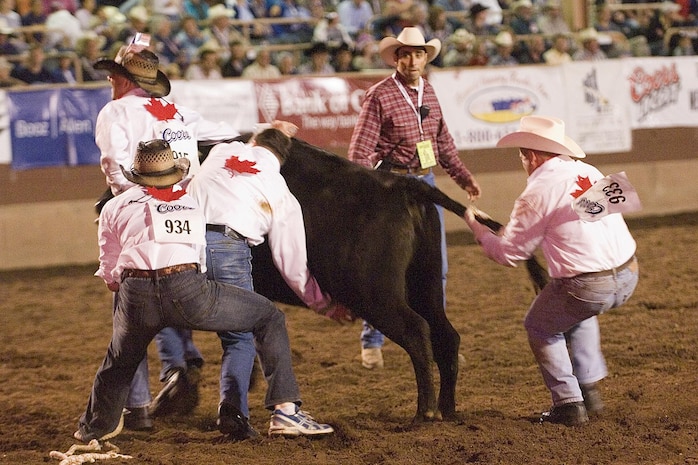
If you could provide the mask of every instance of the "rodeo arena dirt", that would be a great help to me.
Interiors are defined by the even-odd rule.
[[[415,374],[404,350],[389,341],[384,348],[385,369],[365,370],[359,360],[359,323],[341,325],[303,308],[280,305],[286,314],[296,372],[306,405],[317,418],[334,426],[336,433],[319,439],[262,437],[231,443],[215,428],[221,348],[215,333],[195,332],[194,339],[204,355],[199,406],[189,415],[157,418],[152,432],[124,431],[110,442],[120,451],[93,456],[113,464],[345,464],[698,464],[698,298],[696,248],[697,213],[627,221],[637,241],[641,283],[627,304],[600,317],[603,346],[611,374],[600,384],[606,407],[602,414],[579,428],[538,422],[539,414],[550,407],[550,400],[528,346],[521,319],[535,293],[524,268],[504,268],[488,260],[467,232],[448,235],[450,268],[446,312],[461,337],[461,363],[457,389],[457,420],[411,425],[416,407]],[[111,294],[100,279],[93,276],[96,265],[0,272],[0,463],[18,465],[55,463],[77,464],[91,456],[70,455],[74,432],[111,334]],[[264,381],[260,379],[250,393],[251,425],[266,433],[270,413],[263,408]],[[150,345],[151,389],[159,389],[157,354]]]

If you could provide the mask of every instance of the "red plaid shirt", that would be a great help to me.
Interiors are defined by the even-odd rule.
[[[412,108],[407,102],[391,75],[374,85],[367,91],[357,123],[353,132],[348,152],[348,159],[367,167],[373,167],[379,161],[387,157],[390,162],[399,166],[418,168],[420,164],[416,151],[416,144],[421,141],[417,116]],[[424,80],[423,99],[422,105],[429,106],[429,114],[422,122],[425,140],[431,140],[435,156],[438,162],[461,188],[465,189],[468,180],[472,175],[459,158],[457,149],[442,114],[441,108],[433,88],[428,81]],[[404,86],[412,100],[414,107],[418,108],[416,89]],[[400,78],[399,73],[395,75]]]

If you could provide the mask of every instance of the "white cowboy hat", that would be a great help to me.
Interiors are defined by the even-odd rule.
[[[427,55],[427,62],[433,61],[438,55],[441,49],[441,43],[439,39],[433,39],[426,43],[424,37],[418,28],[414,27],[405,27],[396,38],[390,37],[386,37],[381,40],[379,44],[379,53],[384,62],[390,66],[395,66],[395,53],[397,49],[404,46],[417,47],[421,47],[425,48]]]
[[[132,168],[130,171],[120,165],[122,171],[125,177],[133,183],[149,187],[165,188],[173,185],[181,181],[186,175],[190,166],[190,161],[186,158],[181,158],[175,159],[170,146],[168,142],[162,139],[156,139],[145,142],[139,142],[134,160]]]
[[[234,18],[236,14],[235,10],[228,8],[223,4],[219,3],[209,8],[207,15],[207,20],[212,21],[221,17]]]
[[[579,145],[570,138],[565,135],[565,123],[561,120],[557,118],[538,116],[525,116],[520,119],[520,129],[503,137],[496,144],[497,147],[504,147],[525,148],[553,153],[578,158],[584,158],[586,155]]]

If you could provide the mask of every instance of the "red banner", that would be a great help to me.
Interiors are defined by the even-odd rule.
[[[338,153],[345,153],[360,111],[363,96],[367,89],[385,76],[368,76],[364,78],[323,77],[255,82],[258,109],[260,122],[268,123],[276,119],[292,122],[299,127],[298,137],[310,143]]]

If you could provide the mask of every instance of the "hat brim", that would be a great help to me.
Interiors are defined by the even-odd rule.
[[[93,65],[94,69],[101,70],[106,70],[110,73],[114,73],[122,75],[135,83],[144,90],[148,92],[152,96],[157,98],[167,96],[171,90],[171,85],[169,80],[165,74],[158,69],[155,83],[149,83],[135,77],[123,66],[113,60],[107,59],[100,59]]]
[[[433,39],[423,44],[406,44],[399,41],[393,37],[385,37],[380,41],[379,48],[380,56],[387,65],[394,66],[396,62],[395,52],[401,47],[424,47],[427,54],[427,61],[428,63],[434,60],[438,55],[441,49],[441,42],[437,39]]]
[[[515,148],[525,148],[569,156],[575,158],[585,158],[586,155],[579,145],[572,139],[566,136],[564,145],[558,142],[538,135],[530,132],[518,131],[502,137],[497,143],[495,147],[502,148],[510,147]]]
[[[174,166],[165,172],[156,174],[152,173],[148,174],[141,174],[130,170],[126,170],[123,165],[120,165],[121,170],[125,177],[132,183],[148,187],[164,188],[169,187],[181,181],[188,173],[190,165],[189,159],[185,158],[179,158],[174,160]]]

